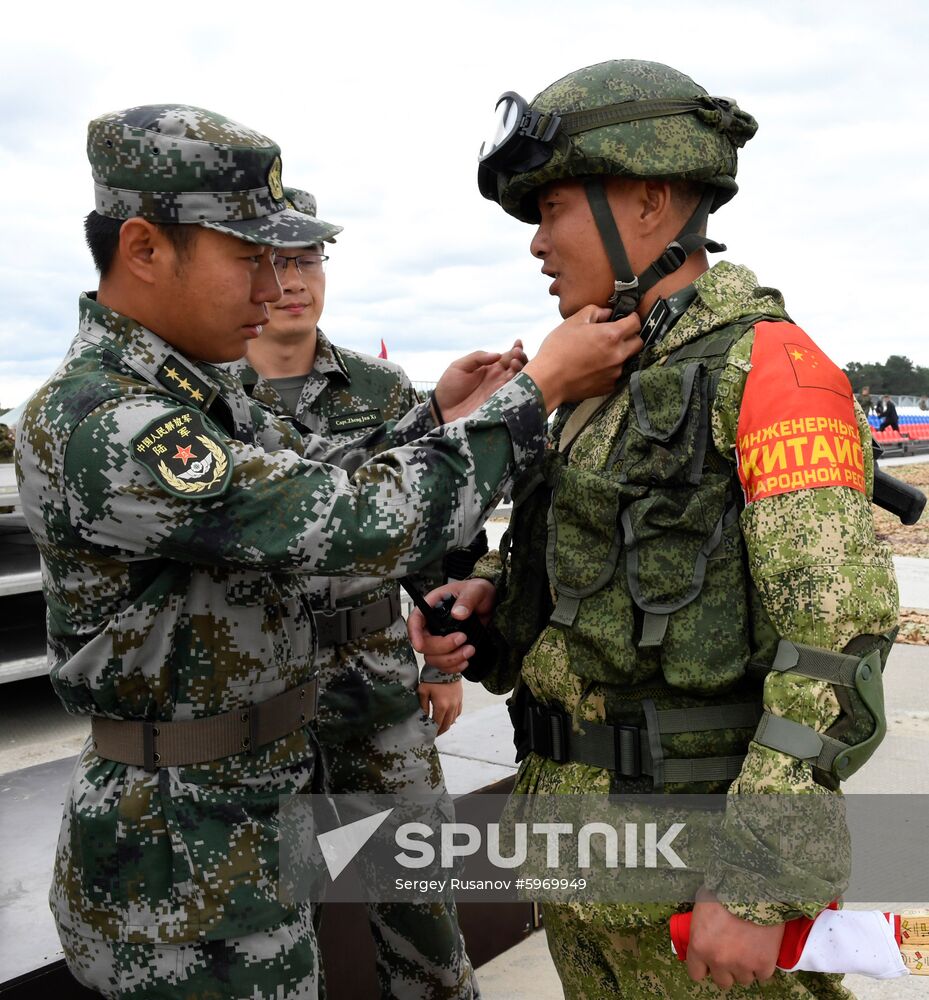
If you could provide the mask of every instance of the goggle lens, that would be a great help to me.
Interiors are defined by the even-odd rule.
[[[515,131],[521,118],[521,110],[514,95],[505,94],[499,100],[496,108],[493,138],[482,143],[478,159],[482,159],[490,155],[507,141]]]

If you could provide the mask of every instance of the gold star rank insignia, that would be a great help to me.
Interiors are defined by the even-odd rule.
[[[217,391],[189,366],[173,355],[169,355],[156,373],[157,381],[171,392],[173,396],[178,397],[185,403],[193,402],[206,409],[216,396]]]

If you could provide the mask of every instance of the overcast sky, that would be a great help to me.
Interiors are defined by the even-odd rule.
[[[710,235],[728,244],[727,259],[753,267],[761,282],[783,290],[792,316],[840,365],[900,353],[929,367],[926,278],[929,268],[929,3],[814,0],[599,3],[592,0],[417,3],[327,2],[264,4],[123,3],[18,4],[4,14],[0,92],[0,287],[5,305],[0,326],[0,407],[17,404],[51,372],[75,333],[77,295],[96,284],[80,220],[94,204],[84,146],[87,121],[103,112],[145,103],[184,102],[212,108],[270,135],[283,149],[284,182],[316,193],[322,217],[345,227],[329,263],[327,308],[321,325],[336,342],[376,354],[381,339],[414,379],[434,379],[448,360],[479,347],[502,349],[520,335],[533,350],[559,317],[528,246],[533,231],[478,195],[475,158],[501,91],[514,89],[529,98],[568,71],[609,58],[647,58],[668,63],[688,73],[711,93],[734,98],[760,121],[759,133],[741,153],[739,195],[711,219]]]

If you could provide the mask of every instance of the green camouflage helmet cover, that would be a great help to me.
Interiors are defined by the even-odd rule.
[[[95,185],[97,213],[115,219],[142,217],[161,224],[197,224],[232,235],[251,243],[278,246],[305,246],[332,236],[341,229],[287,207],[282,183],[280,148],[272,140],[249,128],[213,112],[184,104],[144,105],[100,116],[89,123],[87,149]]]
[[[687,75],[660,63],[638,60],[610,60],[571,72],[545,89],[530,102],[533,110],[555,113],[590,111],[620,102],[677,99],[693,100],[702,107],[685,113],[666,114],[594,128],[571,135],[557,134],[552,158],[539,168],[499,179],[499,202],[506,212],[526,222],[538,223],[535,191],[552,180],[599,175],[609,175],[642,179],[655,178],[701,182],[716,188],[712,211],[730,199],[736,193],[737,152],[757,131],[757,122],[729,99],[713,98]]]
[[[284,193],[287,207],[316,218],[317,214],[317,202],[315,196],[311,193],[301,189],[284,186]],[[327,237],[325,242],[336,243],[335,235]],[[343,227],[332,226],[333,233],[341,232]]]

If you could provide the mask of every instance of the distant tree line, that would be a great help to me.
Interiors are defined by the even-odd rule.
[[[915,395],[919,396],[929,394],[929,367],[915,366],[908,357],[899,355],[890,355],[884,363],[868,363],[850,362],[844,369],[856,394],[865,386],[869,387],[872,396],[878,396],[883,393],[895,395]]]
[[[13,452],[14,438],[10,429],[5,424],[0,424],[0,463],[8,463],[13,461]]]

